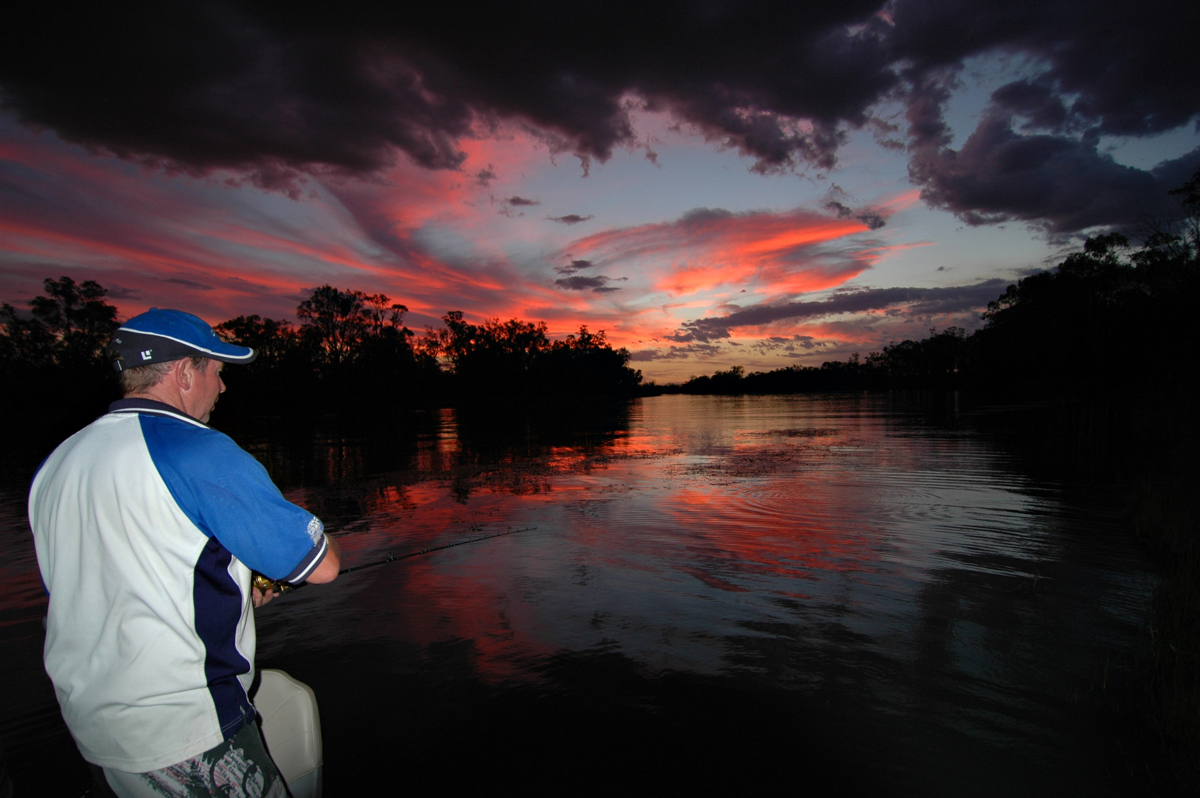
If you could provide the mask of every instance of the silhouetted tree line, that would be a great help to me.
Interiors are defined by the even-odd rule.
[[[417,348],[427,356],[442,357],[448,366],[449,384],[455,394],[479,392],[489,395],[632,395],[641,382],[641,373],[628,366],[630,355],[626,349],[614,350],[608,343],[604,332],[591,333],[586,325],[564,339],[550,342],[545,322],[531,323],[514,320],[502,322],[495,318],[477,326],[466,322],[461,312],[453,311],[443,316],[444,328],[430,329],[417,343]]]
[[[631,396],[641,383],[641,373],[630,368],[628,350],[612,348],[603,332],[593,333],[585,326],[562,340],[550,341],[545,323],[489,320],[477,325],[466,322],[461,312],[451,311],[443,319],[446,327],[416,335],[403,323],[407,308],[381,295],[323,285],[297,306],[297,323],[253,315],[236,317],[214,326],[225,339],[254,348],[260,354],[254,363],[225,372],[232,387],[221,403],[267,413],[305,409],[317,411],[376,407],[459,405],[481,400]],[[45,296],[33,299],[27,314],[6,303],[0,306],[0,376],[11,389],[4,393],[9,409],[55,407],[94,413],[115,393],[115,380],[103,350],[119,325],[116,308],[104,300],[108,291],[92,280],[77,285],[70,277],[45,280]]]
[[[726,394],[885,389],[971,389],[991,395],[1027,395],[1033,393],[1074,393],[1118,387],[1173,389],[1191,385],[1200,363],[1200,329],[1193,319],[1200,300],[1200,178],[1200,171],[1173,193],[1180,197],[1183,215],[1173,223],[1147,223],[1140,248],[1133,248],[1125,234],[1111,233],[1087,239],[1082,251],[1069,255],[1057,268],[1025,277],[988,305],[982,328],[969,336],[962,328],[931,329],[929,338],[890,344],[862,359],[856,354],[846,362],[827,362],[818,367],[793,366],[768,372],[745,373],[741,366],[662,389],[670,392]]]
[[[91,280],[78,284],[69,277],[44,280],[45,295],[30,300],[30,313],[23,315],[7,302],[0,304],[0,381],[4,387],[0,395],[14,429],[27,431],[43,417],[29,418],[27,411],[54,408],[67,429],[89,420],[95,407],[102,407],[114,390],[115,380],[103,353],[118,325],[116,308],[105,301],[107,290]]]

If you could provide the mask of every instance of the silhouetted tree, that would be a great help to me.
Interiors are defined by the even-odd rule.
[[[30,366],[96,367],[105,364],[104,349],[119,325],[116,308],[105,301],[107,290],[91,279],[77,285],[72,278],[64,276],[56,280],[47,278],[43,284],[46,295],[30,299],[31,318],[22,318],[8,302],[0,308],[0,324],[4,324],[4,351],[11,358]]]
[[[217,324],[213,329],[225,340],[253,348],[257,353],[257,359],[247,368],[256,369],[275,369],[300,356],[301,344],[299,332],[289,321],[266,318],[254,315],[240,316]]]
[[[0,305],[0,325],[3,325],[3,332],[0,336],[0,361],[9,370],[17,368],[35,368],[51,366],[56,363],[56,347],[57,341],[51,330],[38,320],[21,316],[14,306],[6,302]]]
[[[466,322],[461,311],[450,311],[443,318],[443,328],[428,329],[416,346],[416,350],[441,358],[452,380],[454,396],[490,396],[631,395],[641,379],[641,373],[628,367],[630,355],[626,349],[614,350],[608,342],[603,331],[593,334],[583,325],[577,333],[555,342],[548,340],[546,323],[491,319],[479,325]]]
[[[115,393],[114,373],[103,352],[118,326],[116,308],[104,301],[108,291],[93,280],[78,284],[69,277],[44,280],[45,296],[36,297],[29,302],[31,310],[25,316],[9,303],[0,304],[0,378],[6,386],[20,386],[19,390],[0,391],[3,403],[15,410],[34,408],[47,416],[47,432],[60,423],[62,431],[69,431],[100,412]]]
[[[336,368],[348,360],[361,338],[369,320],[364,301],[367,295],[359,291],[343,292],[329,285],[323,285],[314,290],[311,296],[301,302],[297,308],[297,315],[301,322],[301,333],[321,354],[326,363]]]
[[[302,323],[298,329],[285,320],[264,319],[256,315],[238,317],[219,324],[215,329],[228,340],[257,349],[260,357],[246,369],[242,385],[244,395],[271,400],[270,393],[289,397],[289,403],[327,408],[426,401],[436,394],[437,368],[433,358],[413,352],[411,331],[402,325],[406,306],[392,303],[386,295],[341,290],[325,284],[316,290],[296,308]]]
[[[1139,250],[1130,252],[1128,238],[1116,232],[1087,239],[1083,251],[1069,255],[1056,269],[1025,277],[987,307],[984,328],[974,335],[975,383],[994,390],[1090,390],[1108,383],[1150,386],[1184,381],[1196,364],[1198,338],[1192,318],[1199,287],[1196,249],[1184,239],[1151,239]]]
[[[889,387],[932,389],[951,389],[958,386],[958,376],[968,360],[970,345],[964,329],[952,326],[940,333],[934,328],[930,328],[930,337],[921,341],[905,340],[898,344],[890,344],[881,351],[871,353],[866,360],[875,381]]]
[[[540,379],[549,391],[579,396],[614,395],[632,395],[641,382],[641,371],[630,368],[630,354],[627,349],[613,349],[608,342],[604,330],[592,334],[586,325],[582,325],[576,333],[554,342],[542,354],[539,366]]]

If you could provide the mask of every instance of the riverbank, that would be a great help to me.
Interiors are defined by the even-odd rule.
[[[1134,672],[1146,695],[1149,729],[1161,739],[1187,795],[1200,793],[1200,535],[1197,530],[1200,507],[1195,491],[1200,472],[1193,470],[1147,475],[1136,488],[1131,499],[1131,518],[1134,530],[1163,564],[1163,580],[1155,598],[1152,622],[1135,660]]]
[[[1049,398],[1039,402],[1002,406],[983,406],[970,412],[980,424],[1001,433],[1021,458],[1025,469],[1044,477],[1102,486],[1121,499],[1124,525],[1159,564],[1162,576],[1147,626],[1136,649],[1101,678],[1102,688],[1114,694],[1114,702],[1127,702],[1137,706],[1136,717],[1153,746],[1160,749],[1175,782],[1161,787],[1187,796],[1200,792],[1200,501],[1195,492],[1200,480],[1200,430],[1192,395],[1179,391],[1115,391],[1102,395]]]

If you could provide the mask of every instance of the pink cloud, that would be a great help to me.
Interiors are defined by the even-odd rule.
[[[771,296],[788,295],[836,288],[867,270],[878,255],[855,251],[852,244],[842,253],[831,253],[826,246],[870,230],[857,219],[839,219],[801,209],[782,213],[754,212],[736,214],[721,210],[697,209],[676,221],[600,232],[571,242],[569,249],[573,256],[591,260],[605,267],[636,265],[654,268],[653,288],[676,297],[724,287],[746,287]]]

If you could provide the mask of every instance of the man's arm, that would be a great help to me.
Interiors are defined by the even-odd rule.
[[[332,582],[339,574],[341,562],[340,557],[340,549],[335,539],[326,534],[328,548],[324,557],[320,563],[309,575],[306,580],[308,583],[320,584]]]
[[[326,534],[327,544],[327,549],[324,557],[321,562],[313,571],[305,581],[317,584],[332,582],[339,575],[340,567],[340,548],[334,539]],[[251,592],[253,605],[257,608],[263,606],[279,594],[273,590],[267,593],[253,585]]]

